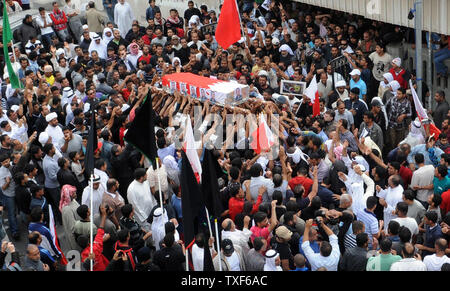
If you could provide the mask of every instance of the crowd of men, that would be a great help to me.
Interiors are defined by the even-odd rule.
[[[89,3],[85,17],[67,0],[61,9],[56,1],[51,12],[40,7],[37,20],[28,14],[14,34],[17,44],[8,56],[23,88],[13,89],[3,58],[0,121],[0,180],[3,214],[0,264],[4,270],[26,270],[53,271],[66,269],[64,254],[55,242],[50,220],[63,227],[58,236],[62,248],[80,251],[82,270],[88,270],[92,261],[96,271],[130,271],[185,270],[182,203],[183,195],[180,186],[181,149],[175,147],[176,132],[199,105],[204,118],[210,113],[227,115],[267,113],[270,123],[276,123],[277,149],[257,154],[249,145],[252,138],[247,130],[244,145],[233,138],[242,128],[214,121],[194,131],[195,135],[210,138],[221,126],[227,134],[227,147],[215,149],[214,153],[222,172],[218,180],[223,211],[219,220],[220,251],[204,224],[191,249],[190,270],[202,271],[206,247],[210,248],[215,270],[236,271],[366,271],[437,271],[450,269],[450,179],[449,108],[445,94],[423,84],[422,101],[425,107],[430,93],[437,104],[429,112],[429,119],[442,132],[436,137],[417,117],[408,80],[416,86],[415,73],[402,66],[402,57],[389,54],[385,45],[403,42],[410,30],[354,16],[288,1],[243,0],[239,5],[245,38],[227,48],[220,48],[210,25],[216,23],[220,13],[190,1],[182,16],[173,8],[167,15],[151,0],[146,11],[147,24],[137,22],[127,1],[103,0],[107,16],[100,13],[93,2]],[[236,81],[250,87],[250,98],[240,106],[224,107],[162,90],[161,79],[165,74],[187,72],[226,81]],[[145,97],[150,94],[155,116],[159,166],[156,170],[138,150],[123,139]],[[313,78],[317,79],[321,113],[313,117],[313,101],[308,96],[280,95],[281,80],[287,80],[310,83]],[[92,107],[96,110],[97,147],[93,183],[84,170]],[[30,7],[26,3],[7,0],[8,14]],[[27,240],[27,249],[15,250],[13,240]],[[93,253],[90,248],[91,211],[94,227]],[[448,50],[448,39],[444,36],[439,39],[441,50]],[[204,146],[197,152],[203,160]],[[160,193],[165,207],[160,207]]]

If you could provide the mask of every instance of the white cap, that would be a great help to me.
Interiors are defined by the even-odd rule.
[[[278,38],[274,37],[272,40],[272,44],[275,45],[276,45],[280,44],[280,40]]]
[[[335,86],[336,88],[340,87],[344,87],[346,86],[346,82],[345,80],[341,80],[337,82],[336,82]]]
[[[360,76],[361,75],[361,71],[357,69],[355,69],[349,74],[352,76],[356,75]]]
[[[46,120],[48,122],[49,122],[54,119],[58,117],[57,114],[58,113],[53,112],[48,114],[47,113]]]
[[[60,48],[56,50],[56,56],[58,57],[66,52],[64,50],[63,48]]]
[[[392,63],[399,67],[401,66],[402,60],[400,58],[396,58],[392,60]]]
[[[89,26],[85,24],[85,25],[82,26],[82,29],[86,30],[87,28],[88,30]]]
[[[13,107],[12,105],[10,109],[15,112],[19,110],[21,108],[17,105],[13,105]]]
[[[38,140],[42,145],[43,147],[46,144],[49,138],[49,137],[48,133],[44,131],[45,132],[41,132],[41,134],[39,136]]]
[[[6,71],[3,76],[3,80],[5,80],[9,78],[9,75]]]
[[[127,104],[123,104],[121,108],[122,112],[126,111],[130,106]]]
[[[264,70],[260,70],[258,73],[258,76],[264,76],[268,77],[268,72]]]

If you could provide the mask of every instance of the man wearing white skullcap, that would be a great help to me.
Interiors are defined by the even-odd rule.
[[[60,141],[64,139],[64,135],[62,130],[58,123],[58,117],[56,113],[52,112],[53,113],[49,113],[46,117],[46,121],[48,122],[48,125],[45,131],[52,139],[52,141],[55,146],[58,150],[61,149],[62,144],[60,144]]]
[[[330,106],[332,109],[336,109],[338,100],[345,101],[349,99],[350,99],[348,90],[346,89],[346,85],[347,85],[345,80],[341,80],[335,83],[335,85],[336,90],[334,92],[329,98],[328,105],[329,108]]]

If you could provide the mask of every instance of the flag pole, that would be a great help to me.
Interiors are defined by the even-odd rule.
[[[220,245],[219,237],[218,228],[217,218],[216,217],[215,222],[216,239],[217,250],[219,261],[219,271],[222,271],[221,254]],[[208,247],[207,245],[206,247]]]
[[[212,229],[211,224],[209,212],[206,206],[205,207],[206,213],[208,225],[210,234],[210,237],[213,237]]]
[[[189,253],[189,249],[186,248],[185,251],[186,264],[185,262],[186,266],[186,268],[185,266],[186,271],[189,271],[189,261],[188,257]]]
[[[242,21],[240,13],[238,4],[236,3],[237,12],[239,17],[240,24],[242,32],[242,36],[244,39],[245,47],[249,48],[248,47],[247,44],[247,40],[248,36],[245,34],[245,30],[244,30]]]
[[[12,39],[11,42],[11,47],[14,59],[14,62],[17,62],[17,60],[15,55],[14,44]]]
[[[164,212],[164,207],[162,195],[161,188],[161,184],[159,170],[159,158],[154,159],[156,160],[157,169],[158,185],[159,194],[160,198],[160,207],[162,208],[163,214]]]
[[[93,174],[91,174],[90,181],[90,253],[93,253]],[[93,260],[90,260],[90,271],[93,271]]]

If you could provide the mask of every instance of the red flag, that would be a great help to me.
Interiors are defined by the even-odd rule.
[[[314,117],[320,114],[320,104],[319,99],[318,86],[317,81],[315,76],[314,76],[310,83],[308,87],[305,91],[304,94],[308,96],[313,104],[313,117]]]
[[[226,50],[234,43],[238,42],[241,38],[240,20],[237,6],[235,0],[225,0],[223,4],[218,21],[215,33],[215,37],[217,42],[222,48]]]
[[[259,125],[258,128],[250,135],[254,138],[250,146],[254,150],[256,154],[260,154],[263,151],[268,151],[272,147],[275,142],[272,132],[267,123],[265,120],[264,116],[261,116],[261,120]]]
[[[316,91],[315,96],[315,100],[313,106],[313,117],[314,117],[320,114],[320,106],[319,97],[319,93],[320,92]]]

